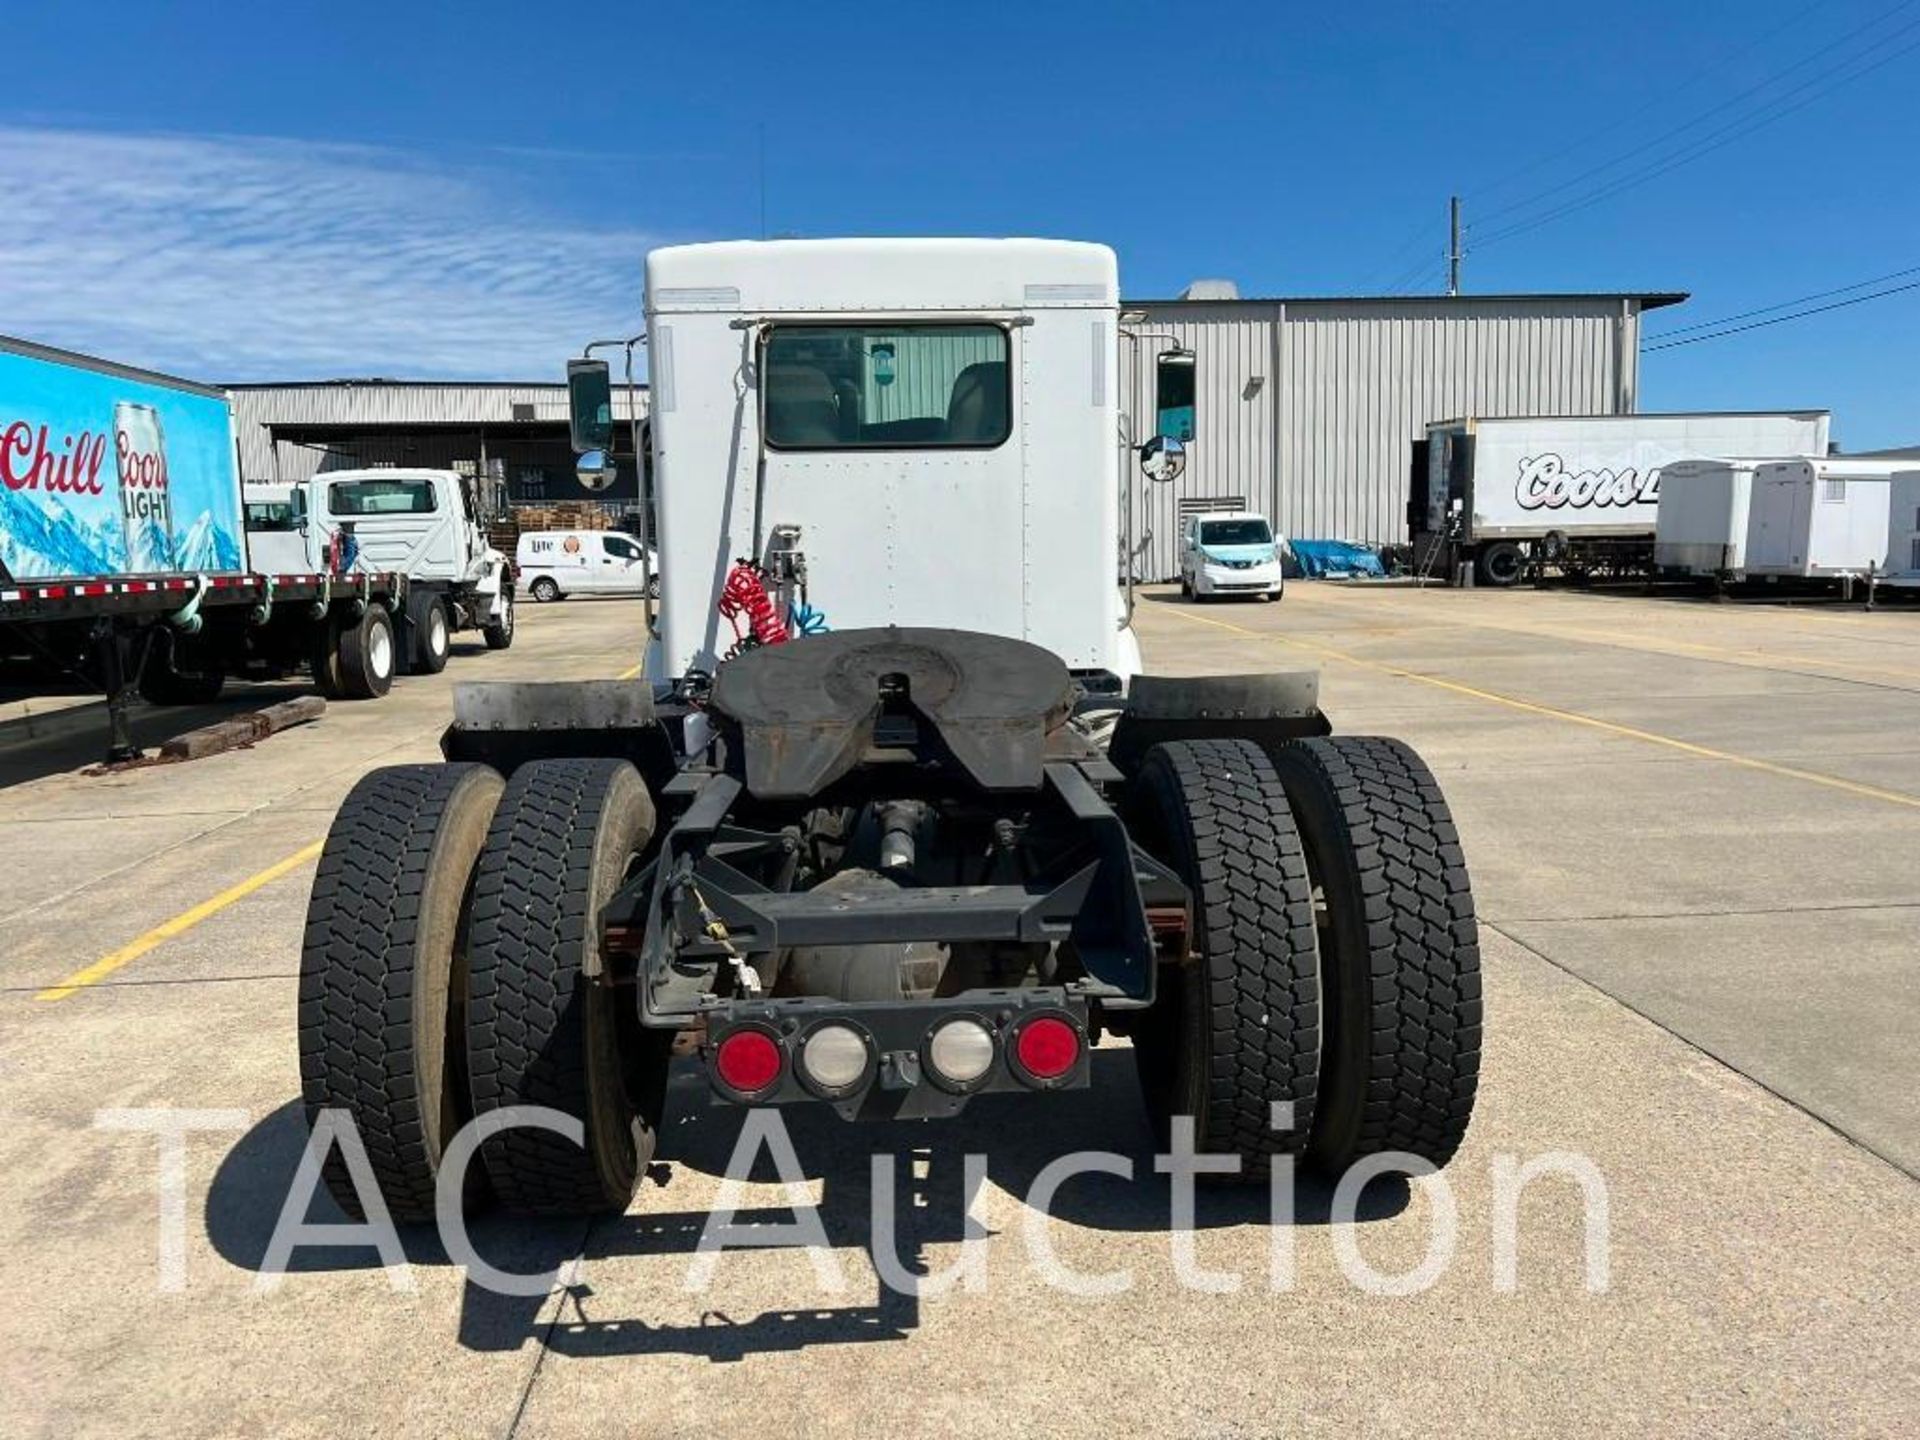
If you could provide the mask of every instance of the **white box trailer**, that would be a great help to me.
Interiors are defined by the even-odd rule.
[[[1762,459],[1685,459],[1661,468],[1654,548],[1654,566],[1664,572],[1695,576],[1737,577],[1744,573],[1753,476]]]
[[[1805,457],[1764,462],[1754,473],[1745,569],[1749,575],[1803,578],[1841,578],[1883,571],[1888,559],[1892,475],[1896,461]]]
[[[1643,568],[1653,561],[1662,469],[1680,460],[1745,456],[1824,455],[1828,447],[1830,414],[1822,409],[1786,412],[1673,413],[1612,416],[1459,418],[1427,426],[1426,528],[1429,535],[1451,538],[1456,560],[1473,562],[1482,584],[1511,584],[1536,552],[1575,568]]]
[[[1890,500],[1889,542],[1886,568],[1890,582],[1900,586],[1920,586],[1920,468],[1895,472],[1889,486]]]

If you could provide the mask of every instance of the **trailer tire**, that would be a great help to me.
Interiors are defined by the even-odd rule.
[[[1519,544],[1511,541],[1497,541],[1482,546],[1476,555],[1475,562],[1480,584],[1495,588],[1510,587],[1518,581],[1525,569],[1526,556]]]
[[[444,671],[450,654],[451,631],[446,601],[439,596],[428,592],[409,602],[410,620],[409,668],[412,673],[437,674]]]
[[[1477,928],[1469,879],[1455,827],[1434,775],[1411,748],[1394,739],[1331,737],[1294,741],[1275,750],[1273,761],[1303,838],[1310,875],[1324,899],[1318,916],[1325,1011],[1320,1089],[1309,1153],[1317,1164],[1336,1175],[1361,1158],[1391,1151],[1408,1152],[1440,1167],[1452,1157],[1468,1128],[1477,1086],[1483,1019]]]
[[[1319,966],[1305,853],[1272,763],[1264,749],[1247,740],[1174,740],[1149,749],[1134,782],[1129,827],[1146,848],[1174,868],[1192,891],[1192,962],[1180,970],[1162,969],[1156,1002],[1134,1031],[1134,1047],[1144,1094],[1163,1143],[1174,1116],[1192,1115],[1198,1151],[1239,1155],[1241,1181],[1265,1177],[1273,1157],[1303,1150],[1315,1110],[1320,1044]],[[1291,1106],[1290,1123],[1275,1129],[1275,1105]]]
[[[471,764],[420,764],[372,770],[355,786],[335,817],[319,862],[307,911],[299,987],[299,1045],[303,1103],[310,1126],[324,1110],[346,1110],[354,1123],[382,1198],[395,1221],[432,1220],[436,1182],[446,1145],[471,1116],[464,1052],[466,898],[471,874],[505,782],[489,767]],[[362,1202],[337,1146],[326,1155],[322,1173],[328,1188],[350,1217],[364,1219]],[[471,1209],[485,1197],[485,1171],[476,1159],[466,1172],[464,1198]]]
[[[533,581],[529,588],[529,593],[534,600],[542,604],[560,600],[562,596],[559,586],[551,577],[541,576]]]
[[[341,693],[347,698],[366,699],[382,697],[390,691],[396,667],[397,648],[392,617],[383,605],[369,604],[359,622],[341,627],[338,648]]]
[[[468,1051],[476,1112],[480,1119],[509,1106],[545,1106],[581,1123],[583,1145],[544,1129],[517,1127],[489,1135],[480,1148],[496,1193],[510,1210],[523,1214],[617,1214],[629,1205],[639,1174],[652,1156],[664,1101],[671,1033],[641,1030],[632,994],[598,981],[597,917],[651,837],[656,814],[644,782],[632,764],[607,758],[533,761],[516,769],[498,808],[477,868],[474,885]]]
[[[491,650],[503,650],[509,648],[513,642],[515,627],[515,598],[510,590],[503,597],[503,605],[500,617],[484,626],[482,633],[486,646]]]

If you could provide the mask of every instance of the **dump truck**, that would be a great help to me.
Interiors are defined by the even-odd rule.
[[[387,693],[395,669],[395,616],[406,604],[406,577],[372,568],[337,576],[311,564],[277,574],[249,562],[232,413],[224,392],[195,382],[23,340],[0,337],[0,653],[75,676],[107,696],[108,761],[135,758],[128,711],[135,694],[162,706],[215,700],[229,675],[271,680],[308,668],[325,694],[371,699]]]
[[[623,1211],[660,1135],[670,1064],[698,1065],[718,1105],[829,1107],[848,1120],[951,1118],[985,1095],[1058,1125],[1059,1094],[1094,1084],[1094,1047],[1123,1037],[1160,1135],[1190,1117],[1194,1144],[1255,1180],[1297,1156],[1332,1172],[1388,1151],[1443,1165],[1463,1140],[1474,1102],[1483,1026],[1474,902],[1459,836],[1432,771],[1400,740],[1334,734],[1312,672],[1176,677],[1145,672],[1121,583],[1123,462],[1172,480],[1185,456],[1175,435],[1121,447],[1118,262],[1104,245],[1045,240],[864,239],[719,243],[657,249],[647,257],[645,303],[662,588],[635,680],[458,684],[441,762],[374,770],[346,797],[325,843],[309,902],[298,1002],[303,1103],[310,1121],[346,1112],[388,1214],[429,1218],[438,1192],[527,1214]],[[576,359],[568,368],[582,474],[601,473],[612,441],[607,367]],[[335,1150],[323,1173],[350,1214],[370,1203]],[[475,1123],[480,1164],[448,1170],[449,1145]]]

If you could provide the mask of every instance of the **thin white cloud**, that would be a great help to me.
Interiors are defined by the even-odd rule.
[[[515,198],[512,169],[449,169],[405,153],[381,148],[224,136],[129,135],[0,125],[0,332],[202,378],[235,381],[365,375],[532,378],[554,375],[583,342],[638,329],[642,254],[658,238],[639,230],[574,223]]]

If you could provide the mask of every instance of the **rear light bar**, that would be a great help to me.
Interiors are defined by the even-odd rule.
[[[759,1105],[821,1098],[848,1114],[922,1117],[956,1113],[972,1095],[990,1091],[1037,1091],[1082,1086],[1088,1082],[1090,1042],[1085,1002],[1057,990],[991,991],[932,1001],[847,1003],[814,997],[740,1002],[710,1014],[705,1051],[710,1082],[721,1100]]]

